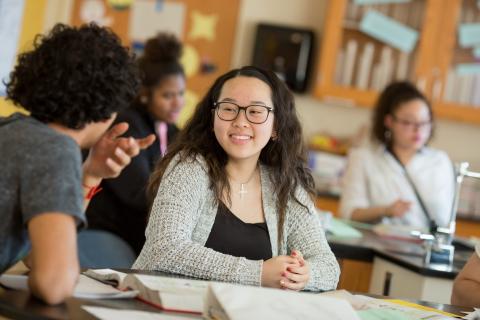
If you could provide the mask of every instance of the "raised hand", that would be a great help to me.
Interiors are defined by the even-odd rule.
[[[128,130],[128,123],[122,122],[109,129],[97,142],[90,150],[89,155],[83,165],[84,175],[84,182],[89,178],[89,185],[94,185],[99,183],[102,178],[112,178],[117,177],[126,166],[130,163],[132,158],[139,154],[139,152],[152,144],[156,136],[152,134],[146,137],[139,139],[135,139],[131,137],[119,137]],[[97,180],[96,183],[92,181]]]

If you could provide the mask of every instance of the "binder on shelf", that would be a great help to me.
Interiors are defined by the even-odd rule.
[[[351,86],[352,84],[353,73],[355,65],[355,61],[357,53],[358,44],[357,41],[353,40],[348,40],[346,47],[345,60],[343,72],[342,77],[342,84],[345,86]]]
[[[395,78],[397,80],[404,80],[408,79],[409,59],[409,54],[404,52],[400,52],[399,57],[396,73]]]
[[[357,88],[364,90],[368,89],[369,82],[370,76],[370,72],[372,68],[372,64],[374,55],[374,47],[373,43],[369,42],[364,45],[361,57],[360,58],[358,66],[358,70],[356,82],[355,84]]]
[[[459,97],[459,102],[462,104],[470,104],[470,100],[472,95],[473,77],[473,75],[465,75],[461,77],[460,76]]]
[[[381,79],[381,63],[375,63],[372,70],[372,78],[371,89],[378,91],[380,91],[381,87],[381,83],[380,85]]]
[[[472,96],[471,101],[472,105],[476,108],[480,108],[480,74],[478,74],[474,76],[474,79],[472,87]]]
[[[456,74],[453,70],[449,70],[446,79],[443,94],[443,100],[446,101],[452,102],[456,99],[454,98],[455,92],[455,84],[457,79]]]
[[[380,90],[381,90],[392,80],[393,66],[393,61],[392,50],[389,46],[385,46],[382,48],[381,55],[381,59],[380,80]]]

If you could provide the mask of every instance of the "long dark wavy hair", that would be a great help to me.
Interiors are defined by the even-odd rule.
[[[434,130],[434,117],[431,105],[427,98],[426,98],[414,84],[406,81],[400,81],[398,82],[394,82],[388,85],[382,92],[377,100],[373,114],[372,123],[373,123],[372,130],[372,139],[385,145],[390,148],[393,140],[394,139],[387,139],[386,133],[389,129],[385,125],[385,116],[390,115],[394,116],[399,107],[404,104],[417,99],[424,101],[427,106],[432,124],[432,127],[427,144],[433,136]]]
[[[222,199],[224,194],[230,194],[230,187],[225,167],[228,161],[228,156],[217,141],[213,131],[213,123],[215,115],[212,109],[220,94],[224,84],[230,79],[241,76],[257,78],[268,85],[271,89],[274,112],[274,128],[277,133],[277,139],[269,141],[260,154],[259,161],[263,164],[273,168],[271,177],[274,187],[274,192],[277,197],[278,227],[279,241],[283,236],[283,228],[288,200],[292,199],[305,207],[295,196],[294,192],[298,186],[303,187],[313,200],[314,194],[314,183],[306,159],[306,150],[303,142],[301,125],[297,117],[293,95],[286,86],[273,72],[250,66],[246,66],[228,72],[218,78],[197,106],[193,115],[170,148],[168,153],[160,161],[151,177],[148,189],[151,202],[156,195],[163,175],[167,167],[174,157],[179,154],[181,162],[194,158],[198,155],[202,155],[207,163],[210,186],[214,192],[217,203]]]

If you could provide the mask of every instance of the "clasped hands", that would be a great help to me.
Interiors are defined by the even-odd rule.
[[[89,154],[83,165],[84,183],[88,185],[98,185],[103,178],[112,178],[117,177],[126,166],[130,163],[132,158],[138,155],[140,151],[150,146],[155,141],[155,135],[152,134],[146,137],[140,139],[136,139],[131,137],[121,137],[128,129],[129,125],[124,122],[117,124],[104,133],[103,135],[90,150]]]
[[[293,250],[289,256],[285,255],[273,257],[271,259],[264,261],[262,271],[262,286],[286,289],[294,290],[298,291],[304,289],[310,277],[310,269],[308,263],[305,261],[301,252],[297,250]]]

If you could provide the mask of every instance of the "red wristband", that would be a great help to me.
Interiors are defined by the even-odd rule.
[[[90,200],[98,193],[103,189],[99,186],[101,185],[94,186],[90,187],[92,186],[83,185],[83,187],[89,189],[89,190],[85,197],[86,200]]]

